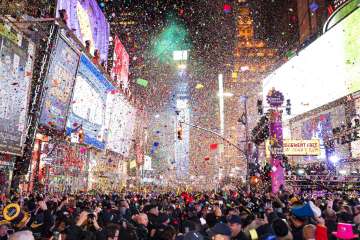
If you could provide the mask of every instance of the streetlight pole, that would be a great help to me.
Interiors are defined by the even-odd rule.
[[[224,121],[224,91],[223,74],[219,74],[218,76],[219,94],[219,107],[220,125],[220,134],[223,139],[224,137],[224,130],[225,126]],[[217,165],[216,163],[218,170],[218,183],[220,183],[220,162],[222,163],[223,152],[223,148],[221,145],[219,148],[219,158],[217,158]]]
[[[249,157],[248,150],[249,144],[248,127],[248,121],[247,104],[248,96],[241,96],[240,98],[243,100],[244,104],[244,117],[245,135],[245,151],[246,169],[246,182],[249,178]]]

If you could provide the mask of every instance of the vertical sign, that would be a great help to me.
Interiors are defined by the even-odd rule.
[[[284,170],[282,166],[283,154],[283,140],[282,117],[282,112],[278,108],[282,105],[284,101],[284,97],[282,93],[273,89],[268,92],[267,98],[267,102],[273,109],[270,110],[270,121],[269,125],[270,139],[270,153],[271,157],[270,159],[270,163],[272,167],[271,173],[272,187],[272,192],[277,193],[285,182],[284,174]]]
[[[121,42],[117,36],[115,36],[114,43],[114,61],[112,70],[111,74],[113,79],[116,79],[117,84],[121,84],[125,87],[123,88],[128,88],[129,86],[128,76],[129,70],[129,56],[126,50]]]

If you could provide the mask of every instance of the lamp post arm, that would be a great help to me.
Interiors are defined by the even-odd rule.
[[[241,148],[224,137],[220,134],[212,130],[204,128],[200,126],[189,123],[188,123],[181,121],[180,123],[184,124],[189,126],[203,131],[208,132],[220,138],[229,144],[234,147],[240,152],[246,156],[246,155],[245,151],[241,149]]]

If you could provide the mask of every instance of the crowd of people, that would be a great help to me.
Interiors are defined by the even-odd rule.
[[[198,240],[204,239],[227,240],[235,239],[240,240],[292,240],[358,239],[358,227],[360,223],[360,201],[356,193],[316,193],[303,192],[296,194],[288,190],[282,190],[278,194],[274,194],[269,191],[262,191],[237,189],[217,192],[185,192],[177,194],[173,192],[161,193],[157,192],[139,193],[88,194],[84,193],[71,195],[51,194],[11,194],[0,201],[1,214],[0,219],[0,240],[27,240],[36,239],[69,240]]]

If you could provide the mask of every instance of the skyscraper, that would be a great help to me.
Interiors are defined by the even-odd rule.
[[[250,161],[257,157],[252,150],[250,142],[251,136],[250,137],[251,129],[255,126],[259,116],[257,109],[257,100],[262,98],[262,85],[261,81],[267,72],[268,73],[275,61],[277,54],[275,49],[268,47],[266,41],[255,37],[255,32],[254,9],[250,4],[245,1],[239,1],[235,7],[236,21],[236,41],[234,51],[234,61],[231,75],[226,77],[225,82],[225,92],[229,92],[231,97],[225,98],[225,137],[237,145],[244,151],[240,151],[234,147],[229,145],[225,145],[224,154],[222,159],[226,174],[231,176],[246,175],[246,157]]]

